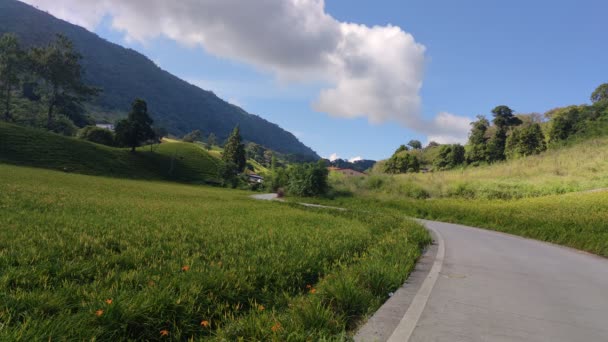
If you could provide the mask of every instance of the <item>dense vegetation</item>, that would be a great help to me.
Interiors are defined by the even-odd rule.
[[[133,99],[140,98],[146,100],[150,108],[152,118],[158,126],[165,127],[172,135],[181,136],[196,129],[200,130],[206,135],[213,132],[219,141],[224,141],[236,125],[240,125],[245,140],[257,143],[282,153],[298,155],[315,160],[319,157],[290,133],[271,123],[222,100],[212,93],[191,85],[164,71],[143,55],[108,42],[82,28],[57,19],[48,14],[16,0],[0,0],[0,33],[14,33],[25,48],[48,46],[59,33],[72,40],[77,53],[81,54],[84,83],[103,90],[96,99],[87,102],[86,110],[95,120],[113,123],[119,118],[123,118],[130,109]],[[20,86],[14,88],[10,94],[14,97],[13,110],[19,123],[43,127],[46,111],[39,101],[28,80],[24,80]],[[62,110],[57,119],[65,126],[64,116],[70,113]],[[77,122],[80,128],[91,122]]]
[[[398,211],[378,208],[372,213],[318,211],[279,203],[259,202],[248,198],[247,193],[223,189],[86,176],[0,164],[0,297],[0,340],[144,340],[204,338],[223,340],[297,340],[344,339],[364,315],[374,311],[403,282],[429,238],[422,227],[402,217]]]
[[[464,146],[458,144],[450,145],[442,145],[432,142],[424,149],[419,141],[410,141],[409,146],[401,145],[389,160],[383,161],[376,166],[375,171],[395,174],[408,173],[431,170],[437,171],[448,170],[461,167],[486,165],[508,160],[513,160],[541,154],[548,149],[558,148],[571,141],[604,136],[608,134],[608,96],[606,92],[608,84],[602,84],[591,95],[592,104],[552,109],[544,114],[515,114],[513,110],[507,106],[498,106],[492,110],[493,119],[491,123],[484,115],[479,115],[476,121],[472,122],[468,143]]]

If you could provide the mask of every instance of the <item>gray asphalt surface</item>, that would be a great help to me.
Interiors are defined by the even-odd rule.
[[[426,221],[420,221],[443,236],[445,246],[445,256],[441,271],[409,341],[608,341],[608,259],[603,258],[569,249],[504,234],[452,224]]]

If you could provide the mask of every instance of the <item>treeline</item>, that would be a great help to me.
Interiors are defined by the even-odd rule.
[[[505,105],[498,106],[492,110],[492,121],[488,120],[485,116],[479,115],[476,121],[472,122],[468,142],[465,146],[459,144],[441,145],[434,142],[423,148],[419,141],[413,140],[407,145],[400,145],[391,158],[384,162],[382,171],[393,174],[434,170],[447,170],[467,165],[476,166],[539,154],[551,147],[562,143],[573,137],[604,135],[608,134],[608,83],[599,86],[591,95],[591,104],[565,107],[551,110],[542,115],[537,113],[516,115],[512,109]]]

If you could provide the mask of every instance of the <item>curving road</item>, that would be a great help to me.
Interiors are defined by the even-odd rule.
[[[437,256],[433,256],[419,284],[407,284],[394,297],[408,297],[408,291],[413,298],[393,298],[384,306],[390,306],[391,301],[408,303],[405,315],[392,326],[386,310],[381,310],[360,330],[356,340],[428,341],[608,341],[608,259],[561,247],[500,233],[457,225],[421,220],[440,240]],[[407,287],[418,286],[415,292]]]

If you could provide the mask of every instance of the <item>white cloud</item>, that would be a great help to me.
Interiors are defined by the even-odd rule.
[[[350,159],[349,158],[349,162],[354,163],[360,161],[361,161],[364,159],[360,156],[356,156],[358,157],[354,157]]]
[[[421,99],[419,93],[423,82],[426,48],[400,27],[389,25],[371,27],[354,23],[340,22],[325,12],[325,0],[181,0],[177,1],[155,0],[22,0],[40,7],[59,17],[91,29],[95,28],[106,15],[110,18],[113,28],[123,32],[128,40],[144,41],[163,36],[187,45],[203,47],[210,54],[242,62],[271,73],[279,80],[289,82],[309,82],[322,84],[323,88],[312,105],[315,110],[339,117],[350,118],[365,117],[372,123],[395,122],[433,136],[457,138],[463,134],[445,126],[446,113],[441,114],[433,121],[427,122],[421,114]]]
[[[473,119],[466,117],[459,116],[446,112],[441,112],[430,122],[426,124],[422,131],[428,135],[428,140],[437,142],[442,144],[453,143],[459,143],[463,144],[466,143],[470,129],[470,123],[474,121]]]
[[[334,161],[340,159],[339,155],[336,153],[334,153],[330,155],[327,159],[333,162]]]

